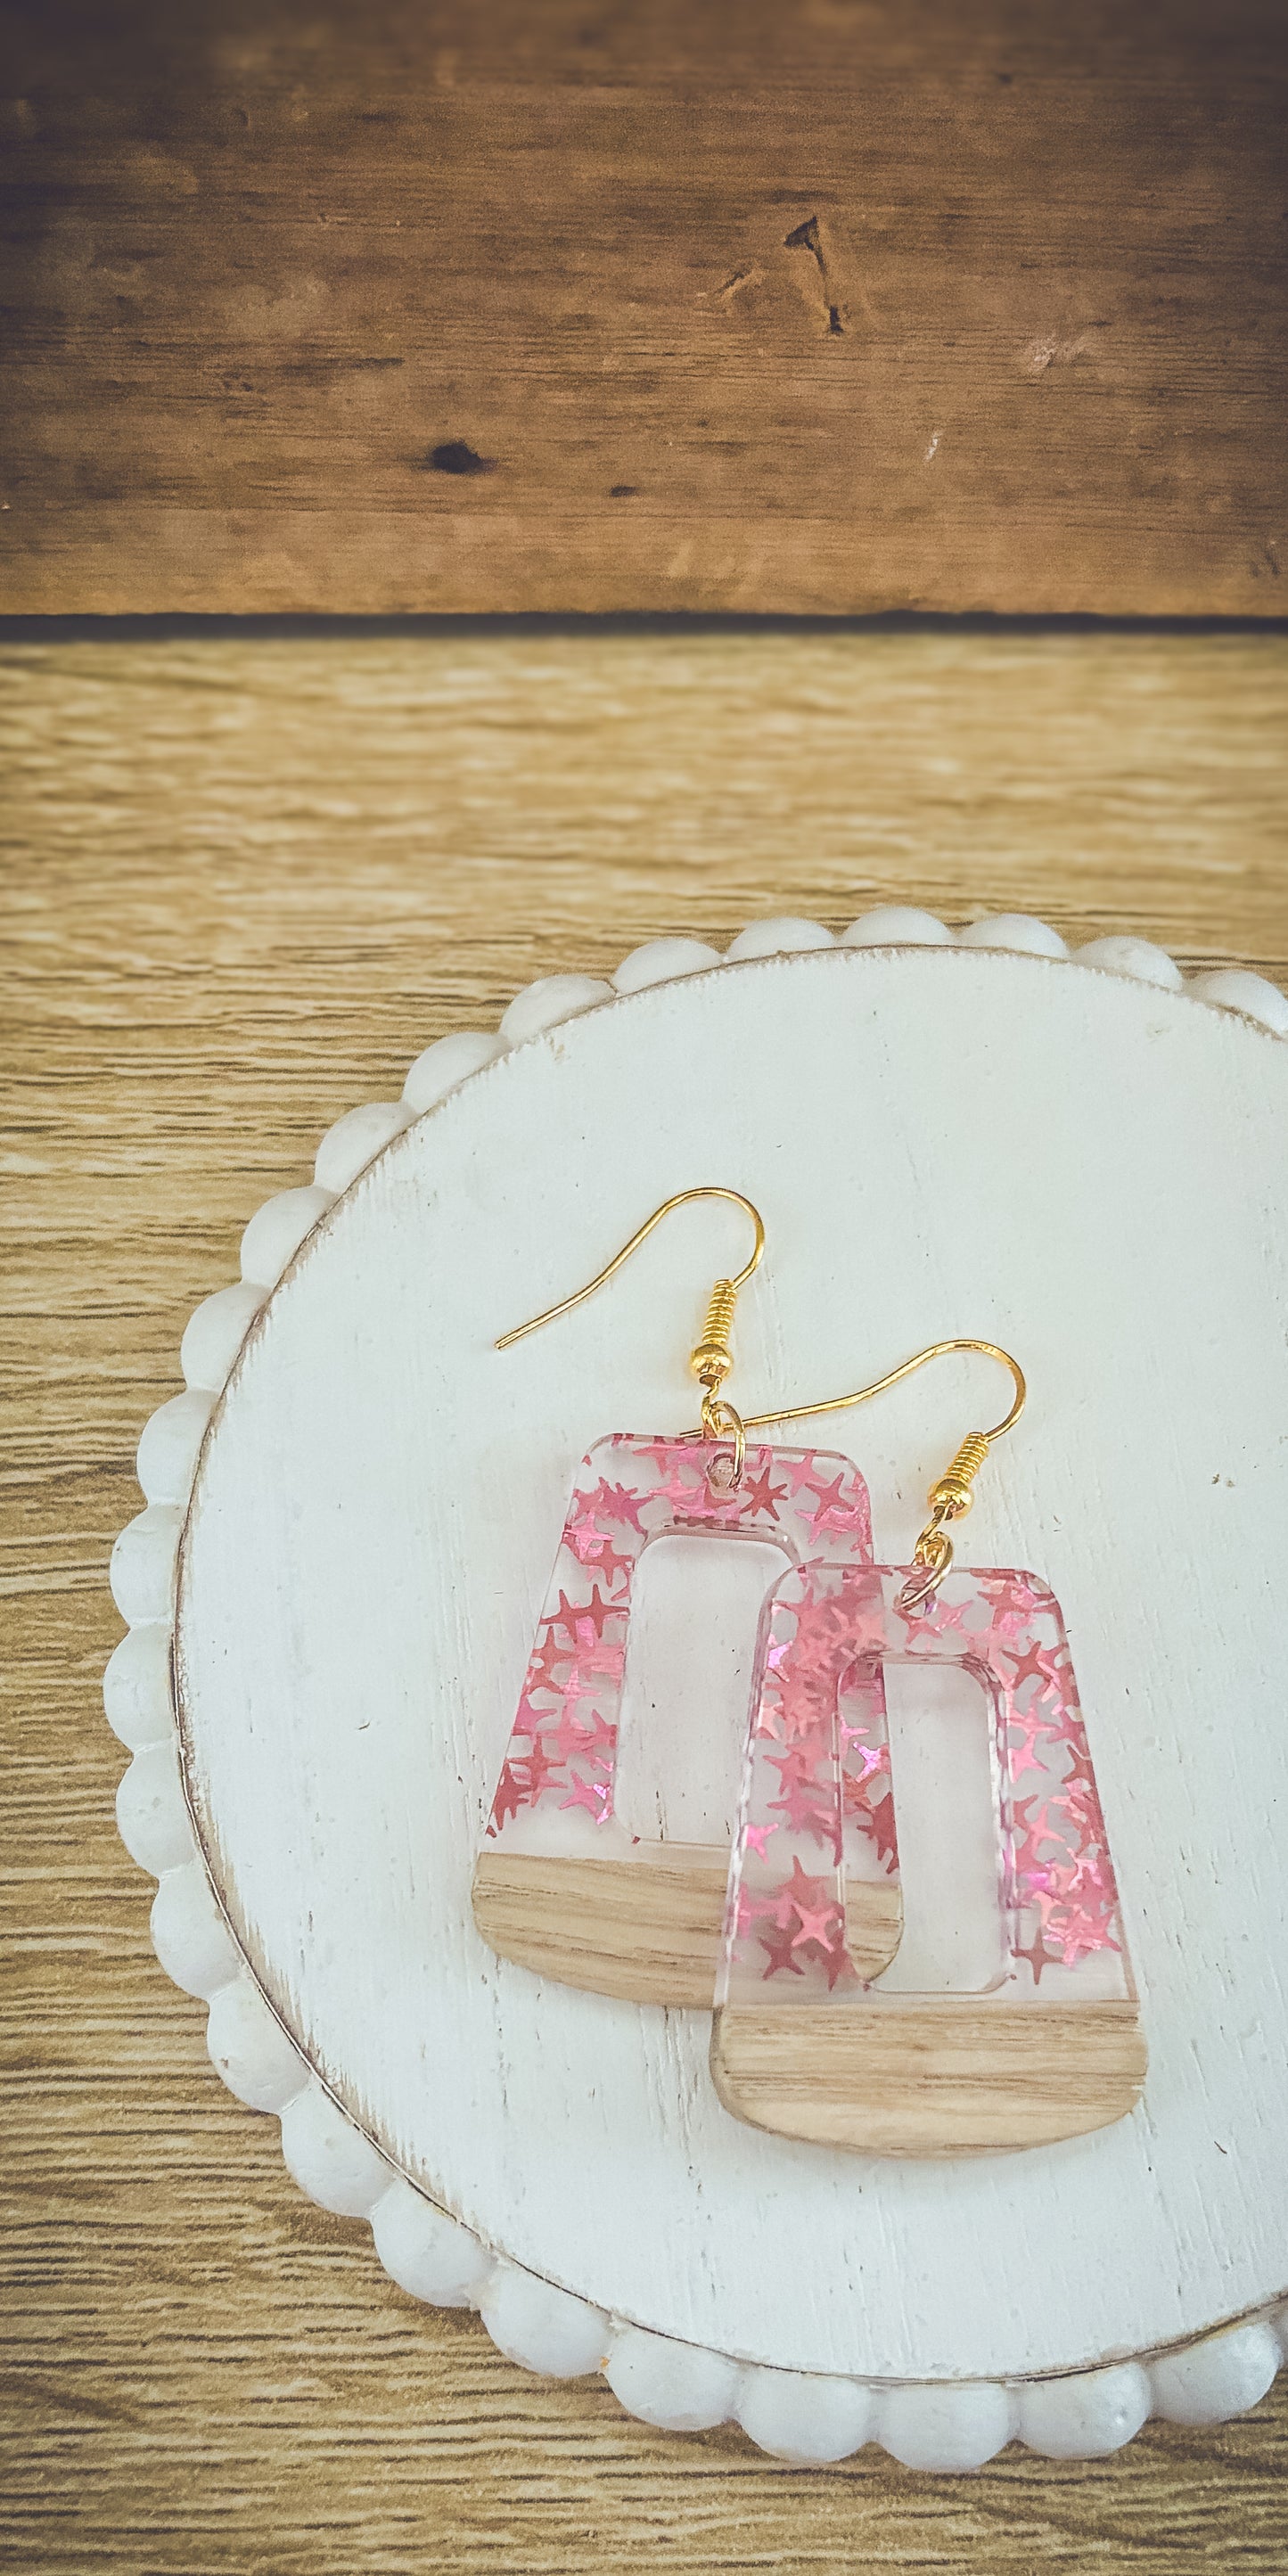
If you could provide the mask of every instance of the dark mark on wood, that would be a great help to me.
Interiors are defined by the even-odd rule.
[[[423,463],[429,469],[450,475],[467,476],[487,474],[496,470],[497,459],[482,456],[464,441],[458,439],[439,443],[428,451]]]
[[[610,498],[634,497],[640,488],[628,483],[617,483],[610,487]]]
[[[805,249],[816,263],[822,288],[827,317],[827,330],[830,335],[842,336],[845,330],[844,309],[836,296],[817,216],[811,215],[785,236],[784,246],[789,249]]]

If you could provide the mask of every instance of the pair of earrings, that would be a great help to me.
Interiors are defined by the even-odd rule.
[[[710,2070],[721,2101],[734,2116],[779,2134],[871,2154],[920,2155],[1017,2149],[1086,2133],[1120,2119],[1140,2096],[1145,2054],[1106,1836],[1061,1610],[1049,1587],[1027,1572],[957,1569],[950,1529],[971,1508],[973,1481],[991,1448],[1018,1420],[1027,1392],[1019,1365],[995,1344],[967,1338],[935,1343],[851,1395],[742,1418],[725,1397],[736,1297],[763,1259],[765,1226],[742,1193],[713,1185],[676,1192],[586,1286],[502,1338],[501,1350],[579,1305],[605,1284],[674,1208],[703,1197],[734,1201],[754,1224],[754,1247],[740,1273],[717,1282],[689,1366],[703,1389],[699,1430],[679,1436],[610,1435],[593,1446],[579,1469],[472,1887],[475,1922],[494,1952],[549,1977],[626,2001],[714,2009]],[[619,1721],[633,1585],[643,1551],[657,1539],[710,1534],[772,1542],[791,1562],[763,1604],[756,1649],[733,1851],[631,1837],[615,1813]],[[904,1932],[884,1674],[891,1663],[966,1669],[987,1698],[1002,1967],[986,1990],[931,1994],[881,1988]],[[907,1566],[875,1562],[868,1486],[843,1454],[751,1442],[747,1434],[865,1402],[940,1355],[967,1349],[1003,1363],[1015,1380],[1012,1407],[990,1431],[969,1435],[929,1493],[930,1515]]]

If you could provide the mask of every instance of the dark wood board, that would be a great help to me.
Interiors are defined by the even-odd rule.
[[[183,8],[48,0],[10,12],[4,52],[5,405],[0,607],[10,611],[871,610],[1283,614],[1288,561],[1287,34],[1270,0],[1048,13],[1028,0],[696,0],[337,4],[337,0],[187,0]]]

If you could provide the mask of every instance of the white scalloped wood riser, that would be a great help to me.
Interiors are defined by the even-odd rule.
[[[496,1037],[463,1034],[438,1042],[410,1069],[402,1101],[356,1108],[322,1140],[313,1185],[272,1199],[245,1229],[241,1281],[198,1308],[182,1344],[188,1390],[154,1414],[140,1441],[139,1477],[149,1508],[122,1534],[113,1558],[113,1592],[131,1630],[112,1659],[104,1689],[109,1721],[134,1755],[118,1800],[122,1835],[133,1856],[160,1879],[152,1920],[158,1957],[178,1985],[208,2000],[211,2059],[238,2098],[282,2117],[284,2153],[297,2182],[326,2208],[370,2218],[381,2261],[402,2286],[429,2301],[477,2306],[500,2349],[533,2369],[571,2375],[602,2367],[623,2404],[647,2421],[682,2431],[735,2417],[762,2447],[794,2461],[837,2459],[871,2439],[914,2467],[963,2468],[981,2463],[1013,2436],[1052,2456],[1097,2455],[1128,2440],[1151,2411],[1190,2423],[1220,2420],[1256,2402],[1275,2373],[1288,2327],[1288,2309],[1252,2317],[1186,2348],[1057,2377],[870,2384],[856,2375],[742,2363],[680,2337],[621,2322],[491,2248],[398,2173],[318,2081],[250,1973],[197,1851],[177,1755],[169,1669],[176,1558],[193,1479],[216,1401],[277,1282],[342,1192],[417,1119],[508,1052],[611,1000],[719,966],[717,955],[696,941],[665,940],[633,953],[608,987],[586,977],[548,977],[515,998]],[[1016,919],[974,925],[956,938],[926,914],[886,911],[856,923],[841,945],[963,947],[1061,959],[1064,945],[1045,925]],[[1288,1035],[1288,1002],[1260,978],[1229,969],[1191,983],[1194,998]],[[1183,988],[1174,961],[1142,941],[1098,941],[1076,961],[1170,996]],[[818,925],[792,921],[753,925],[729,950],[732,963],[836,945]],[[533,1276],[564,1276],[557,1233],[532,1258]],[[956,1289],[958,1329],[976,1329],[969,1289]]]

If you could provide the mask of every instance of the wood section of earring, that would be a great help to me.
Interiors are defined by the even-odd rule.
[[[743,1832],[731,1866],[727,1969],[712,2040],[712,2075],[724,2107],[752,2125],[822,2145],[904,2157],[997,2152],[1046,2145],[1114,2124],[1135,2106],[1147,2063],[1105,1828],[1062,1612],[1041,1579],[1016,1569],[952,1569],[925,1600],[907,1601],[909,1567],[803,1567],[781,1579],[766,1609],[759,1698],[752,1714]],[[828,1707],[847,1672],[879,1674],[889,1660],[926,1674],[970,1670],[992,1706],[995,1890],[1007,1965],[996,1983],[970,1990],[872,1991],[864,1971],[845,1979],[843,1946],[805,1876],[777,1818],[781,1744],[794,1746],[814,1707]],[[764,1918],[799,1925],[765,1958]]]
[[[1135,2002],[1122,1999],[1055,2005],[957,1996],[915,2000],[869,1997],[862,2004],[727,2006],[715,2015],[710,2059],[714,2085],[727,2110],[751,2125],[824,2145],[875,2155],[924,2156],[997,2152],[1049,2144],[1110,2126],[1134,2107],[1145,2081],[1146,2049]]]
[[[710,2010],[720,1967],[728,1859],[717,1847],[657,1845],[627,1860],[485,1850],[476,1861],[472,1902],[477,1929],[494,1952],[536,1973],[619,2000]],[[872,1978],[893,1960],[902,1932],[902,1898],[897,1880],[849,1880],[846,1897],[848,1947],[861,1975]]]

